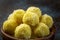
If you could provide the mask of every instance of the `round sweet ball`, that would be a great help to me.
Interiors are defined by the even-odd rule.
[[[18,38],[23,38],[27,39],[31,37],[31,29],[29,25],[25,24],[20,24],[20,25],[16,27],[15,32],[15,37]]]
[[[44,37],[49,35],[50,33],[49,27],[43,23],[40,23],[34,31],[34,34],[38,37]]]
[[[23,19],[23,23],[30,24],[28,25],[34,26],[38,24],[39,24],[39,19],[38,15],[32,12],[26,12],[28,13],[24,14]]]
[[[9,20],[10,19],[14,19],[14,14],[10,14],[7,19]]]
[[[36,13],[40,18],[42,14],[42,13],[40,9],[37,7],[31,6],[33,7],[29,7],[26,12],[31,12]]]
[[[42,17],[41,22],[45,23],[50,29],[53,25],[53,18],[50,16],[46,14],[45,13]]]
[[[9,19],[11,20],[6,20],[3,24],[3,30],[7,33],[12,35],[13,33],[14,35],[14,31],[18,24],[17,24],[15,20]]]
[[[16,9],[18,10],[14,10],[12,14],[9,15],[8,19],[12,19],[16,20],[18,24],[22,23],[22,19],[25,13],[26,12],[22,9]]]

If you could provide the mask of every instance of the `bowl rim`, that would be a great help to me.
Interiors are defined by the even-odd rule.
[[[56,30],[56,28],[54,24],[52,28],[53,29],[55,29],[51,31],[53,32],[49,33],[51,34],[46,37],[36,38],[29,38],[32,39],[46,39],[50,38],[55,34]],[[8,34],[3,31],[3,30],[1,26],[1,33],[5,36],[12,39],[17,40],[21,40],[19,39],[14,37]]]

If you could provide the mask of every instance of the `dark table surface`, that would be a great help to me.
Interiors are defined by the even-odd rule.
[[[56,31],[55,40],[60,40],[60,12],[56,10],[50,6],[38,4],[29,4],[25,1],[27,0],[0,0],[0,27],[2,27],[2,22],[3,24],[4,20],[6,20],[8,16],[13,10],[18,9],[20,8],[25,10],[30,6],[35,6],[39,7],[42,11],[43,14],[46,13],[52,16],[54,20],[54,23],[56,27]],[[2,40],[2,37],[0,35],[0,40]]]

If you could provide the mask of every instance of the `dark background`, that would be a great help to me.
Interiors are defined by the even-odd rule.
[[[55,26],[56,26],[56,31],[55,40],[60,40],[60,0],[39,0],[35,1],[27,0],[0,0],[0,27],[2,27],[2,23],[6,20],[8,16],[13,10],[18,9],[20,8],[25,10],[30,6],[35,6],[39,7],[42,11],[43,15],[44,13],[48,14],[53,17]],[[2,37],[0,35],[0,40],[2,40]]]

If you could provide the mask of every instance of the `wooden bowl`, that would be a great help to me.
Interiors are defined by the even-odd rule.
[[[2,28],[1,29],[1,34],[3,35],[1,35],[3,39],[4,40],[54,40],[56,29],[54,25],[50,30],[51,31],[49,36],[41,38],[37,38],[31,39],[18,39],[4,32]]]

